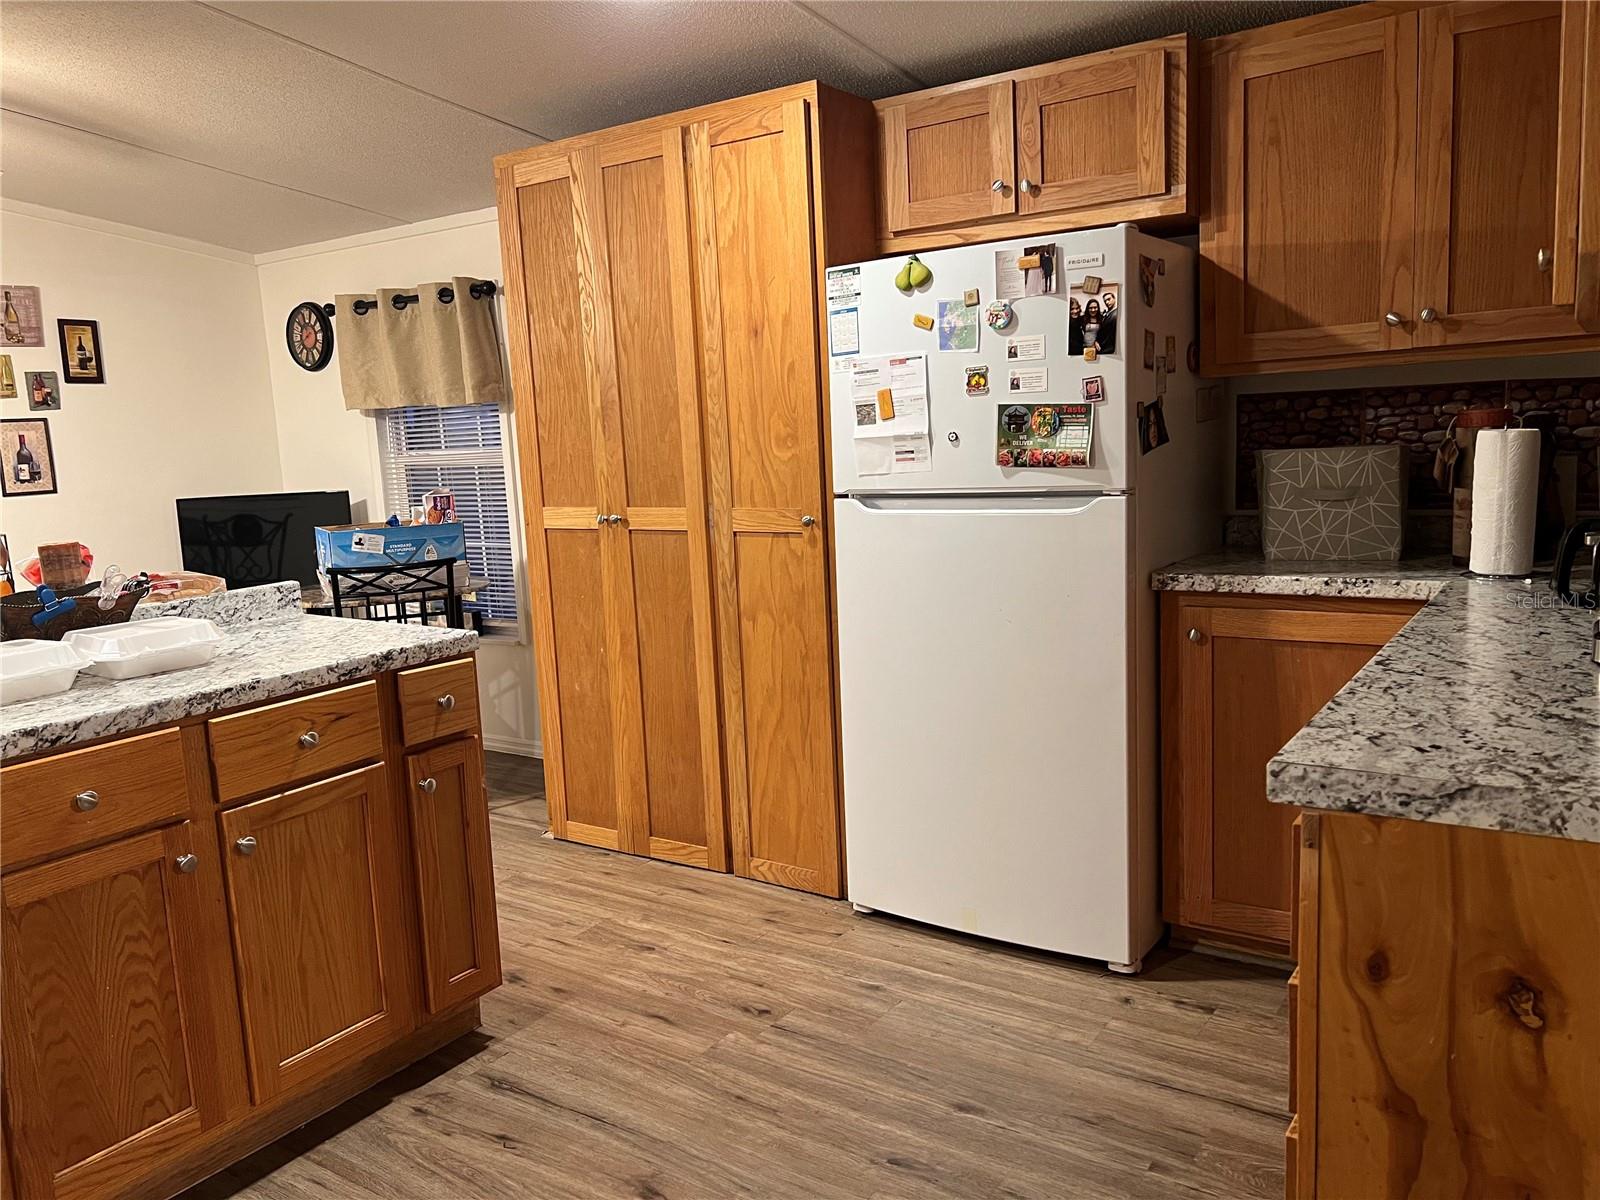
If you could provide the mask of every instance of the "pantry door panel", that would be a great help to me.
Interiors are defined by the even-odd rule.
[[[1572,335],[1584,332],[1574,312],[1578,251],[1579,154],[1582,112],[1583,44],[1587,12],[1583,3],[1442,4],[1419,13],[1421,128],[1429,133],[1419,140],[1418,305],[1432,316],[1419,325],[1418,345],[1439,345]]]
[[[742,875],[831,895],[839,895],[841,882],[827,549],[822,529],[824,476],[811,225],[807,109],[802,101],[730,112],[726,118],[690,127],[689,164],[702,324],[702,357],[733,869]]]
[[[611,707],[615,647],[607,636],[602,545],[610,499],[613,454],[600,401],[593,322],[595,278],[593,236],[582,215],[582,186],[571,155],[501,169],[497,179],[513,379],[518,399],[516,418],[550,823],[555,836],[616,848],[619,828]]]
[[[683,131],[675,129],[607,138],[598,149],[598,227],[603,228],[606,301],[599,321],[608,325],[615,356],[614,403],[623,461],[620,521],[615,527],[615,618],[626,630],[632,653],[618,674],[618,685],[627,690],[627,717],[638,722],[626,766],[629,791],[623,798],[629,834],[625,849],[692,865],[728,869],[717,726],[714,640],[691,278]]]

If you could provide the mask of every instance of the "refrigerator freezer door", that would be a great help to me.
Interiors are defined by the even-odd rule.
[[[1133,846],[1130,771],[1130,498],[1014,497],[842,499],[835,501],[848,894],[859,905],[998,940],[1114,962],[1139,958],[1130,914]]]
[[[926,290],[902,292],[893,283],[904,255],[847,267],[855,294],[859,325],[859,353],[830,355],[829,403],[834,493],[926,493],[1023,491],[1084,493],[1131,490],[1137,450],[1136,423],[1128,390],[1130,364],[1142,371],[1142,345],[1134,345],[1142,315],[1137,306],[1137,263],[1130,273],[1126,261],[1130,230],[1121,227],[1032,237],[928,252],[919,257],[934,273]],[[851,366],[859,357],[926,356],[930,432],[929,470],[884,474],[864,474],[855,436],[857,416]],[[1003,467],[998,464],[996,439],[999,414],[1008,406],[1083,402],[1085,379],[1100,378],[1104,400],[1094,406],[1095,431],[1089,467],[1057,469]],[[1055,244],[1060,265],[1056,294],[1026,297],[1013,301],[1013,322],[1001,333],[988,328],[982,314],[995,295],[998,260],[1014,263],[1029,246]],[[1080,287],[1086,275],[1101,277],[1100,304],[1108,294],[1116,308],[1114,348],[1088,363],[1081,354],[1068,354],[1071,304],[1086,301]],[[978,350],[940,352],[939,304],[961,305],[966,289],[977,290]],[[1011,393],[1011,375],[1043,371],[1044,392]],[[967,368],[987,367],[988,395],[974,397],[967,392]],[[918,314],[935,318],[935,328],[925,331],[913,322]],[[1039,353],[1042,338],[1042,357],[1013,359],[1008,355]]]

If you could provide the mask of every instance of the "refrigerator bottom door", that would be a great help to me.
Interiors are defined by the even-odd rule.
[[[1118,963],[1143,955],[1134,930],[1150,926],[1132,917],[1134,832],[1130,682],[1130,500],[1126,497],[1009,497],[984,498],[840,498],[835,503],[844,790],[849,896],[858,905],[997,940]]]

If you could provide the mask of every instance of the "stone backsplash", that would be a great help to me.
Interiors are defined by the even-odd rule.
[[[1600,377],[1488,381],[1432,386],[1406,386],[1238,395],[1236,407],[1236,506],[1243,511],[1259,507],[1255,475],[1255,453],[1260,450],[1324,446],[1401,443],[1409,448],[1411,510],[1449,509],[1449,500],[1432,478],[1433,458],[1453,415],[1465,409],[1504,406],[1519,414],[1541,411],[1556,415],[1558,452],[1578,451],[1578,506],[1586,512],[1600,508],[1600,477],[1597,473],[1596,449],[1600,444]]]

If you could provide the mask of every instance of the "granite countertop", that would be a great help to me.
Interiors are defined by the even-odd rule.
[[[1547,583],[1474,579],[1442,558],[1393,565],[1265,563],[1258,554],[1227,553],[1186,560],[1155,573],[1152,582],[1157,589],[1276,595],[1423,599],[1426,605],[1268,764],[1267,798],[1278,803],[1600,842],[1600,704],[1592,660],[1594,613],[1558,604]]]
[[[472,631],[301,615],[299,585],[291,582],[154,605],[144,604],[134,611],[134,620],[158,616],[203,616],[216,622],[226,638],[215,658],[205,666],[121,681],[80,674],[69,692],[0,707],[0,757],[9,759],[154,726],[210,711],[268,700],[393,669],[474,652],[479,637]]]

